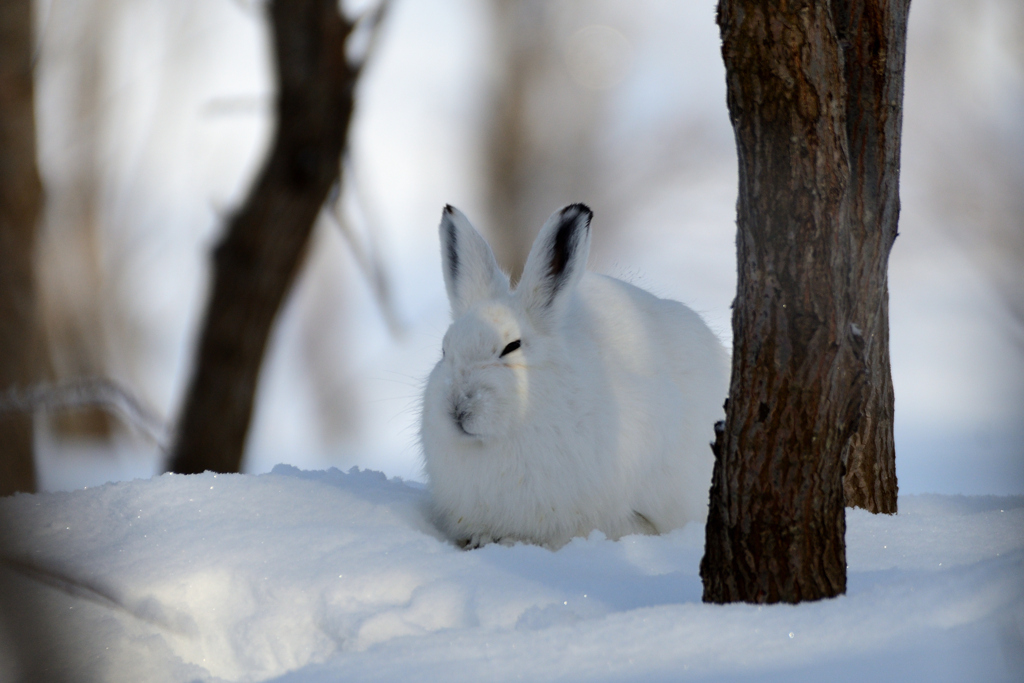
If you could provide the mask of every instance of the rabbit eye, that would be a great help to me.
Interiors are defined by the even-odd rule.
[[[520,348],[521,344],[521,340],[516,340],[509,343],[503,350],[500,355],[501,358],[512,352]]]

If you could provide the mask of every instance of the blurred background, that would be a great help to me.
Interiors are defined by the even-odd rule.
[[[309,469],[363,467],[422,481],[417,433],[420,393],[449,321],[435,229],[445,202],[459,206],[491,240],[501,265],[517,273],[537,230],[553,209],[583,200],[595,210],[592,267],[698,309],[727,346],[731,344],[729,304],[734,296],[736,165],[713,0],[394,0],[359,86],[341,197],[320,218],[301,274],[276,324],[262,373],[243,471],[259,474],[282,462]],[[41,301],[51,378],[109,376],[138,396],[171,426],[179,409],[208,286],[210,249],[233,209],[241,203],[273,133],[274,78],[263,2],[243,0],[37,0],[36,86],[39,163],[47,198],[37,254]],[[892,367],[896,394],[897,472],[902,493],[1024,494],[1024,4],[1017,0],[914,0],[910,14],[903,135],[901,227],[890,261]],[[37,469],[42,490],[65,490],[160,473],[166,458],[159,446],[114,415],[96,409],[36,415]],[[367,9],[361,0],[345,4],[350,15]]]

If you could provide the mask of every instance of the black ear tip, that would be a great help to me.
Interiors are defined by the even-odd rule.
[[[588,226],[593,216],[593,211],[586,205],[582,203],[575,203],[569,205],[562,209],[562,217],[568,219],[574,219],[581,215],[585,216]]]
[[[453,206],[450,204],[446,204],[443,210],[445,214],[449,215],[453,215],[455,210]]]

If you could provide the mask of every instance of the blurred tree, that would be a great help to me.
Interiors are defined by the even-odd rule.
[[[721,0],[718,11],[727,76],[728,104],[739,154],[738,281],[733,317],[734,343],[732,381],[724,425],[716,426],[715,463],[702,572],[705,602],[794,602],[838,595],[846,589],[844,470],[852,502],[876,511],[895,512],[896,487],[892,438],[892,392],[888,366],[887,259],[896,234],[902,90],[908,0],[840,0],[792,3]]]
[[[104,269],[100,201],[103,195],[104,157],[110,153],[102,146],[104,60],[110,48],[110,32],[117,19],[115,3],[108,0],[93,0],[75,3],[52,3],[45,12],[45,30],[40,38],[38,74],[40,93],[46,93],[47,78],[59,80],[59,87],[50,86],[50,96],[57,95],[60,104],[50,106],[41,125],[40,169],[46,186],[46,205],[39,230],[36,262],[40,331],[45,344],[46,373],[55,382],[108,376],[109,335],[120,331],[108,329],[104,285],[111,274]],[[116,423],[102,406],[83,406],[47,414],[55,435],[71,439],[110,440]],[[47,162],[46,147],[61,149],[59,163]]]
[[[564,65],[558,27],[553,25],[551,5],[539,0],[496,0],[492,3],[495,56],[498,67],[485,150],[486,198],[491,221],[490,239],[499,265],[517,281],[537,231],[554,208],[576,201],[592,202],[599,184],[595,144],[598,120],[604,103],[604,93],[572,81]],[[581,8],[573,6],[573,14],[579,16]]]
[[[42,200],[42,190],[36,164],[35,122],[33,92],[33,57],[32,2],[28,0],[5,0],[0,6],[0,390],[18,387],[23,388],[36,380],[38,342],[33,267],[35,233]],[[0,495],[35,490],[32,415],[24,413],[0,417]]]
[[[180,473],[239,471],[250,421],[261,362],[275,316],[297,273],[315,221],[331,188],[339,182],[341,153],[346,143],[356,81],[361,67],[346,60],[346,42],[354,27],[340,12],[337,0],[276,0],[270,4],[278,80],[277,130],[271,153],[245,203],[231,221],[226,234],[215,249],[213,285],[202,328],[193,371],[178,428],[170,469]]]
[[[964,253],[972,258],[993,286],[1009,314],[1006,331],[1024,352],[1024,77],[1024,4],[1017,0],[944,0],[930,4],[926,11],[945,18],[937,22],[926,14],[916,29],[915,61],[918,66],[917,89],[928,92],[928,115],[941,111],[941,116],[933,115],[916,128],[916,135],[926,137],[930,156],[926,167],[917,171],[926,177],[929,202],[938,215],[928,223],[944,230]]]
[[[667,117],[638,134],[622,135],[622,104],[635,96],[635,45],[651,38],[651,24],[679,21],[679,9],[659,3],[628,3],[617,0],[565,0],[555,3],[538,0],[491,0],[490,7],[494,67],[482,159],[488,234],[497,261],[516,283],[537,231],[553,209],[575,202],[587,202],[600,217],[601,229],[595,233],[591,258],[601,261],[643,207],[665,190],[678,186],[686,172],[707,172],[708,158],[704,129],[692,116]]]

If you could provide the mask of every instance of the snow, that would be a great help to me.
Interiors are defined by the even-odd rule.
[[[0,663],[0,680],[14,680],[20,654],[25,678],[96,681],[573,680],[786,680],[1018,681],[1024,674],[1024,497],[903,495],[897,516],[874,516],[859,510],[847,511],[848,592],[840,598],[794,606],[702,605],[698,568],[703,549],[703,527],[693,524],[662,537],[630,536],[613,543],[597,532],[554,552],[536,546],[491,546],[464,553],[442,539],[427,519],[424,487],[365,470],[304,471],[283,465],[264,475],[169,475],[75,491],[16,496],[0,501],[5,530],[0,596],[38,618],[28,626],[8,621]]]

